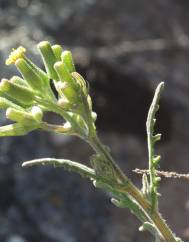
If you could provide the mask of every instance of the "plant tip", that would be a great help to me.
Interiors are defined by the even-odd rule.
[[[21,46],[16,49],[13,49],[6,61],[5,64],[8,65],[15,64],[15,63],[19,58],[23,58],[26,51],[27,50],[23,47]]]
[[[49,46],[51,44],[47,41],[42,41],[36,46],[39,48]]]

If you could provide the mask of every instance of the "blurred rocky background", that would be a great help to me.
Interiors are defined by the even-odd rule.
[[[1,77],[9,77],[16,72],[15,67],[5,67],[4,62],[12,47],[16,47],[21,44],[28,48],[28,53],[40,66],[41,64],[36,48],[36,43],[43,40],[48,40],[52,43],[58,43],[72,50],[77,64],[77,68],[86,78],[90,83],[94,104],[94,108],[98,113],[98,122],[99,134],[104,142],[111,147],[113,155],[121,167],[134,181],[140,187],[141,185],[140,176],[131,172],[135,168],[147,168],[147,154],[145,132],[145,121],[148,108],[152,99],[155,88],[160,81],[166,81],[166,87],[161,102],[161,108],[157,118],[158,129],[163,135],[157,151],[162,154],[161,170],[176,171],[182,173],[189,173],[189,17],[189,2],[185,0],[156,0],[152,1],[144,0],[100,0],[0,0],[0,61]],[[47,133],[34,132],[25,137],[11,138],[1,138],[0,143],[0,242],[128,242],[154,241],[148,233],[139,233],[138,228],[141,224],[126,210],[115,208],[110,202],[110,196],[95,188],[77,175],[68,173],[60,169],[49,167],[40,167],[25,169],[21,168],[22,161],[40,157],[62,157],[87,163],[92,151],[87,145],[77,139],[58,136]],[[174,231],[189,242],[189,180],[162,179],[161,186],[160,209]],[[0,122],[2,126],[6,121],[2,112]],[[58,122],[57,118],[48,116],[52,122]]]

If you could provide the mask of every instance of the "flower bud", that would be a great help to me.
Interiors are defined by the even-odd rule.
[[[61,55],[63,51],[62,47],[59,45],[54,45],[53,44],[52,49],[57,61],[61,61]]]
[[[26,49],[23,47],[21,46],[16,49],[13,49],[13,50],[10,54],[7,60],[6,59],[6,63],[7,65],[14,64],[15,64],[18,59],[24,59],[33,71],[34,72],[43,80],[45,84],[48,83],[49,83],[47,74],[42,70],[38,67],[31,61],[25,56]]]
[[[56,86],[56,88],[61,97],[64,96],[65,96],[70,103],[76,103],[78,100],[78,95],[76,91],[69,85],[70,84],[65,82],[63,83],[60,81],[59,81]]]
[[[66,51],[68,50],[64,51],[63,51],[61,55],[61,58],[63,62],[66,66],[69,72],[71,73],[75,71],[75,68],[73,60],[71,51]]]
[[[41,122],[43,117],[43,112],[41,108],[37,106],[33,106],[31,110],[31,114],[33,117],[37,122]]]
[[[23,47],[21,46],[16,49],[13,49],[8,58],[6,61],[6,65],[14,64],[15,63],[17,59],[22,58],[26,57],[25,56],[26,49]]]
[[[1,109],[5,109],[9,107],[11,107],[17,109],[22,109],[22,108],[11,101],[3,97],[0,97],[0,107]]]
[[[32,115],[31,114],[21,110],[19,110],[12,108],[8,108],[6,111],[6,117],[11,120],[16,122],[29,125],[30,124],[36,123],[35,122],[35,121]]]
[[[41,69],[37,66],[29,59],[25,57],[24,59],[25,59],[27,63],[34,72],[39,76],[42,81],[43,79],[44,86],[48,86],[49,84],[49,78],[47,74]]]
[[[76,72],[74,72],[71,74],[72,76],[79,85],[83,91],[84,94],[87,95],[88,95],[88,90],[87,89],[86,82],[82,76],[78,73]]]
[[[50,78],[57,81],[58,80],[58,76],[55,70],[54,69],[54,65],[57,60],[56,61],[56,56],[55,56],[50,44],[48,41],[43,41],[38,44],[38,48],[42,57],[45,67],[46,70],[49,77]]]
[[[7,125],[0,127],[0,137],[7,136],[20,136],[25,135],[33,130],[37,128],[36,125],[30,126],[25,126],[19,123],[15,123],[13,124]]]
[[[43,81],[33,68],[27,63],[25,59],[19,58],[15,63],[16,66],[19,71],[22,75],[25,80],[26,80],[28,84],[33,90],[38,91],[43,87]]]
[[[74,86],[74,80],[68,70],[65,64],[61,61],[57,62],[56,62],[54,66],[55,69],[59,77],[59,78],[62,82],[66,82],[70,84],[72,85],[70,86]]]
[[[23,87],[21,86],[11,82],[5,79],[3,79],[0,83],[0,92],[4,93],[9,96],[10,96],[11,99],[14,99],[20,103],[21,103],[25,105],[29,105],[33,103],[34,95],[31,90],[27,89],[29,88]]]
[[[26,82],[27,81],[18,76],[13,76],[10,80],[11,83],[17,84],[21,86],[28,87],[28,83]]]

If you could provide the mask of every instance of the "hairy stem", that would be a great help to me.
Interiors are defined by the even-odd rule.
[[[103,154],[104,158],[108,161],[111,166],[115,171],[117,178],[115,185],[114,185],[117,191],[122,193],[125,194],[129,194],[140,206],[143,210],[147,216],[153,223],[166,242],[176,242],[176,240],[172,232],[166,223],[163,219],[158,211],[154,211],[153,215],[152,213],[151,215],[151,205],[149,201],[145,198],[141,192],[129,179],[121,170],[117,164],[114,161],[112,157],[108,151],[105,147],[100,141],[98,137],[96,137],[89,141],[91,145],[96,152],[96,153]]]
[[[151,202],[152,206],[151,207],[151,211],[152,213],[156,210],[158,209],[158,193],[157,191],[159,180],[156,175],[156,167],[157,167],[160,160],[160,156],[155,156],[154,146],[157,141],[160,140],[161,136],[160,134],[154,135],[154,127],[156,122],[155,115],[159,108],[159,105],[160,95],[164,87],[164,83],[162,82],[161,82],[156,89],[154,97],[148,113],[146,124],[147,134],[148,155],[149,168],[150,182],[150,190]]]
[[[114,168],[115,174],[117,179],[115,180],[119,183],[123,183],[128,180],[128,179],[122,171],[114,161],[112,157],[105,146],[103,145],[98,137],[99,136],[95,136],[95,137],[89,140],[89,143],[97,154],[102,154],[112,168],[113,170]]]

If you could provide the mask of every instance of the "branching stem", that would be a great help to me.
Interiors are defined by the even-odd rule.
[[[176,242],[176,240],[172,232],[166,223],[162,218],[159,212],[155,211],[152,215],[151,212],[151,205],[149,201],[145,198],[141,192],[130,180],[121,170],[118,166],[114,161],[108,150],[104,148],[104,146],[100,141],[98,137],[94,137],[96,138],[91,141],[91,146],[93,147],[96,152],[101,153],[105,156],[104,157],[114,169],[116,171],[116,175],[118,179],[116,183],[114,185],[117,191],[121,192],[125,194],[129,194],[140,206],[143,210],[144,212],[147,216],[153,223],[166,242]]]

